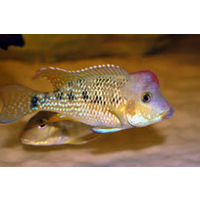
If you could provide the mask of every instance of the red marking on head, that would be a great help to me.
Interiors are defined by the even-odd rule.
[[[132,75],[139,75],[143,77],[143,79],[148,81],[156,83],[158,86],[159,87],[160,86],[159,81],[157,75],[153,72],[149,70],[144,70],[136,72],[129,74]],[[150,80],[147,79],[147,77],[150,77]]]

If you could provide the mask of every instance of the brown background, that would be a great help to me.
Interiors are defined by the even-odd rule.
[[[47,81],[39,80],[31,80],[37,70],[42,67],[51,66],[72,70],[76,70],[95,65],[107,63],[119,65],[129,72],[147,69],[154,71],[159,77],[162,92],[166,98],[171,104],[175,110],[174,116],[170,119],[144,128],[136,128],[110,134],[104,135],[100,138],[90,143],[80,146],[72,146],[66,145],[50,147],[33,147],[22,145],[19,140],[19,134],[26,122],[31,116],[26,117],[19,121],[9,124],[0,124],[0,166],[200,166],[200,108],[199,104],[200,100],[200,35],[23,35],[25,42],[25,47],[9,47],[8,51],[0,50],[0,86],[10,83],[15,83],[22,84],[30,88],[44,91],[52,88]]]

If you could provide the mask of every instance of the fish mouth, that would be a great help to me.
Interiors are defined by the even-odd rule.
[[[163,120],[165,120],[171,118],[174,112],[174,110],[175,109],[171,108],[168,110],[163,112],[156,117],[159,118]]]

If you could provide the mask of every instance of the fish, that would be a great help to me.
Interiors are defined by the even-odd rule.
[[[36,91],[21,85],[13,84],[4,86],[0,88],[0,94],[3,104],[3,108],[0,115],[0,123],[8,123],[16,121],[27,115],[41,111],[46,111],[55,112],[55,115],[45,122],[46,124],[55,122],[68,121],[80,122],[92,127],[92,131],[96,133],[108,133],[115,132],[134,127],[143,127],[168,119],[173,115],[174,111],[172,107],[161,93],[159,81],[155,73],[149,70],[143,70],[133,73],[129,73],[124,69],[118,66],[108,64],[104,64],[75,71],[68,71],[64,69],[49,67],[42,68],[36,72],[34,79],[43,78],[49,80],[53,87],[53,91],[44,92]]]
[[[35,115],[27,122],[25,126],[21,132],[20,137],[21,142],[26,145],[39,146],[61,145],[64,144],[76,145],[85,144],[101,136],[101,134],[94,133],[91,129],[91,126],[89,126],[80,122],[68,121],[53,122],[51,123],[45,124],[46,121],[51,118],[57,114],[54,112],[44,111],[40,111]]]
[[[0,37],[0,48],[2,48],[4,50],[8,50],[9,45],[10,46],[14,46],[23,47],[25,43],[22,35],[20,34],[1,34]]]

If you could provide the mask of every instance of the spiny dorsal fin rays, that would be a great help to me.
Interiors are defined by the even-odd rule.
[[[66,83],[66,79],[68,78],[68,74],[66,70],[52,67],[45,67],[47,68],[42,68],[36,72],[36,75],[32,78],[36,79],[41,77],[47,79],[49,81],[50,81],[53,86],[55,90],[59,89],[60,87]]]
[[[75,80],[81,78],[94,76],[105,75],[119,75],[123,76],[127,79],[129,79],[129,75],[128,72],[118,66],[108,64],[106,65],[102,65],[86,68],[81,70],[73,71],[68,71],[63,69],[57,68],[52,67],[42,68],[36,72],[35,78],[43,77],[49,80],[52,84],[55,90],[59,89],[61,87],[69,81]]]

